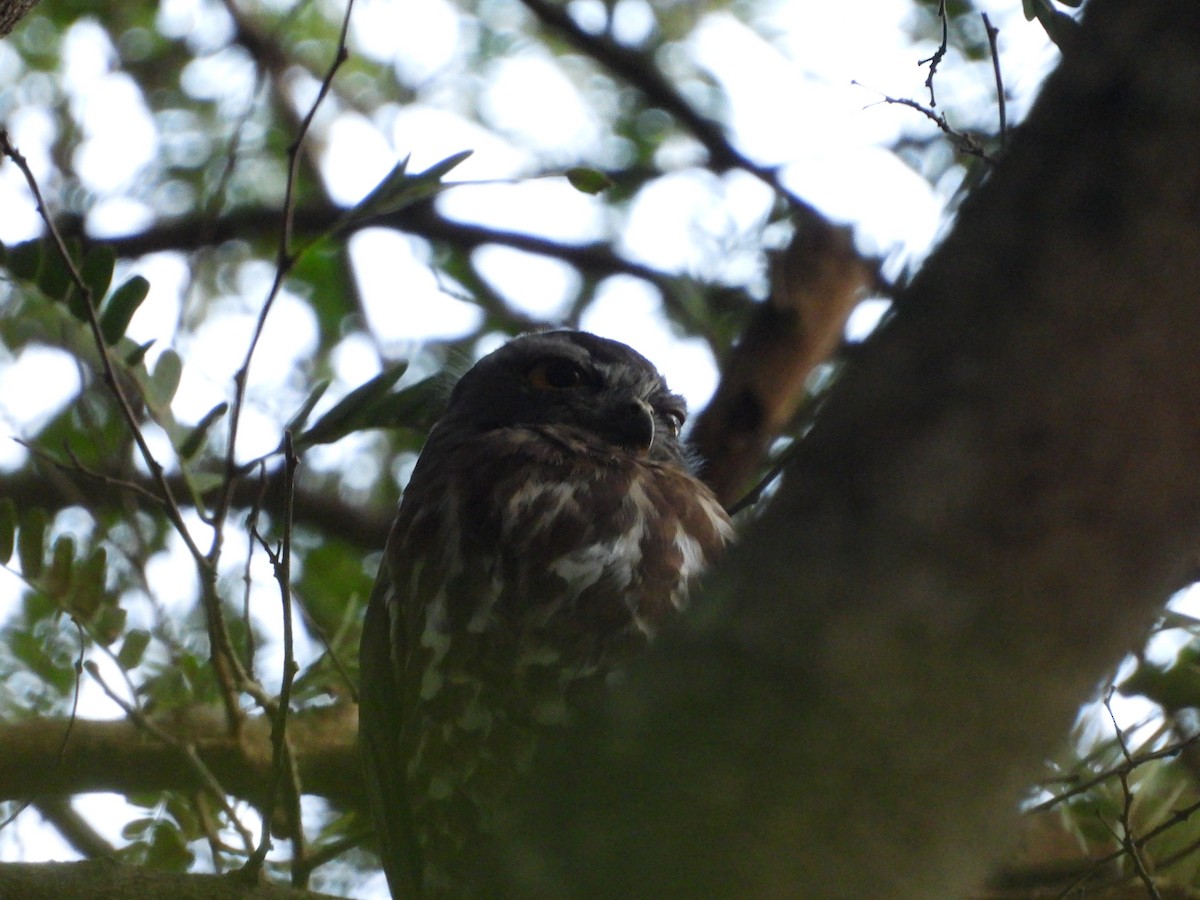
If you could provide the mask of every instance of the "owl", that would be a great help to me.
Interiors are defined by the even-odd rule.
[[[598,688],[686,603],[689,586],[732,536],[729,518],[712,493],[694,474],[679,434],[687,409],[648,360],[622,343],[578,331],[556,331],[519,337],[479,361],[455,386],[446,411],[428,438],[403,496],[366,614],[361,645],[360,737],[367,787],[389,886],[395,898],[471,895],[484,883],[489,834],[529,766],[539,734],[566,722],[574,701]]]

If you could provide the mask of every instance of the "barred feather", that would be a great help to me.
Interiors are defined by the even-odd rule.
[[[639,650],[685,601],[689,584],[732,534],[728,518],[711,493],[688,471],[677,444],[660,436],[661,446],[617,446],[585,426],[539,422],[467,431],[439,425],[423,453],[400,507],[364,627],[362,654],[362,727],[365,759],[388,881],[396,898],[466,893],[484,874],[475,870],[494,819],[530,764],[539,731],[567,720],[572,695],[602,683],[607,674]],[[651,367],[642,382],[665,389]]]

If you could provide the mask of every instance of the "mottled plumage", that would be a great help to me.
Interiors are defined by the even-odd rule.
[[[640,648],[685,600],[689,583],[730,537],[729,520],[711,493],[692,475],[677,435],[686,410],[648,361],[623,344],[578,332],[553,332],[521,337],[480,361],[455,387],[447,412],[431,433],[404,495],[367,613],[361,649],[361,733],[366,774],[389,885],[397,898],[471,892],[493,816],[530,762],[538,732],[565,719],[573,697],[602,684],[606,674]]]

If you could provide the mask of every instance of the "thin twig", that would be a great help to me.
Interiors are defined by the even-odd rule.
[[[299,805],[301,786],[295,760],[288,741],[286,731],[292,685],[298,668],[294,655],[294,632],[291,591],[291,499],[298,462],[290,432],[284,432],[284,475],[285,509],[280,547],[274,551],[260,535],[258,539],[270,559],[280,591],[282,607],[284,663],[278,702],[273,716],[271,733],[272,753],[272,771],[263,811],[263,824],[260,842],[243,869],[248,876],[256,876],[264,862],[271,845],[270,823],[281,784],[287,775],[287,815],[293,854],[293,883],[302,887],[304,882],[296,882],[304,870],[294,864],[304,860],[304,838]]]
[[[337,71],[348,57],[346,42],[353,0],[348,0],[335,55],[316,97],[300,125],[298,133],[287,151],[289,161],[275,277],[261,308],[242,363],[234,376],[234,398],[229,418],[224,480],[213,514],[213,538],[207,558],[211,578],[202,592],[215,598],[215,575],[223,545],[225,527],[238,483],[245,471],[236,462],[238,431],[245,402],[249,371],[267,320],[285,280],[295,262],[291,250],[296,191],[300,153],[309,129]],[[212,602],[211,607],[210,635],[215,645],[222,647],[222,653],[213,652],[218,678],[224,686],[235,680],[241,688],[250,692],[266,711],[273,710],[263,690],[248,675],[233,650],[218,603]],[[238,722],[231,715],[231,727]]]
[[[213,538],[207,558],[213,574],[217,570],[224,539],[224,531],[237,483],[245,471],[236,462],[238,432],[245,401],[250,368],[267,320],[286,278],[297,260],[291,251],[297,185],[301,151],[316,114],[329,91],[334,76],[348,58],[346,43],[353,1],[348,0],[339,35],[336,53],[321,84],[317,95],[300,124],[297,135],[288,149],[288,170],[275,276],[258,315],[242,364],[234,375],[234,398],[229,418],[224,480],[213,518]],[[220,627],[214,630],[213,637],[216,642],[228,648],[223,654],[233,672],[226,675],[218,665],[218,676],[223,684],[232,678],[245,690],[251,693],[268,712],[275,708],[267,702],[265,694],[249,675],[233,652],[218,605],[214,604],[214,620]],[[214,663],[220,663],[218,655],[214,653]],[[211,587],[215,590],[215,575]]]
[[[226,462],[227,484],[221,503],[219,521],[223,521],[228,511],[238,470],[236,462],[236,442],[251,364],[267,320],[287,275],[296,261],[291,252],[295,211],[296,187],[301,149],[318,109],[329,91],[334,76],[348,58],[346,43],[353,0],[348,0],[335,56],[320,86],[317,95],[300,125],[298,134],[288,149],[288,174],[286,184],[275,277],[261,308],[242,364],[234,375],[235,395],[230,417]]]
[[[997,45],[999,29],[993,26],[986,12],[982,12],[981,14],[988,40],[993,67],[997,91],[999,122],[999,141],[1002,150],[1006,145],[1007,129],[1006,99]]]
[[[301,863],[297,862],[296,867],[302,870],[305,884],[312,873],[316,869],[368,840],[373,835],[373,829],[367,828],[362,828],[343,837],[321,845]]]
[[[934,80],[938,67],[948,50],[948,21],[945,0],[939,0],[938,15],[941,22],[942,32],[940,45],[930,57],[918,61],[918,66],[929,65],[929,70],[925,84],[929,91],[931,107],[936,107],[936,103],[934,87]]]
[[[1181,753],[1184,749],[1200,740],[1200,733],[1189,738],[1184,739],[1155,751],[1146,752],[1127,760],[1119,766],[1109,769],[1066,791],[1028,808],[1027,812],[1034,813],[1046,811],[1074,797],[1084,793],[1099,784],[1109,779],[1120,776],[1123,772],[1127,774],[1137,768],[1150,762],[1175,756]]]
[[[78,620],[72,617],[71,621],[76,627],[79,640],[79,654],[74,664],[75,678],[73,693],[71,712],[56,755],[54,765],[61,765],[64,758],[67,746],[76,720],[81,686],[81,677],[84,664],[85,644],[83,627]],[[21,802],[12,813],[0,823],[0,830],[4,829],[37,799],[31,797]]]
[[[243,572],[243,624],[246,636],[246,648],[244,666],[248,675],[256,680],[255,669],[255,639],[250,616],[251,587],[253,583],[251,568],[256,547],[256,532],[258,519],[262,509],[269,484],[269,479],[266,469],[266,460],[259,460],[259,491],[255,496],[246,520],[247,542],[247,550],[246,561]],[[283,499],[286,505],[294,502],[290,496]]]
[[[619,78],[642,93],[651,105],[658,107],[676,119],[708,152],[710,164],[717,173],[738,167],[759,178],[790,204],[799,218],[828,225],[827,220],[813,207],[795,195],[781,183],[778,168],[756,163],[733,146],[720,124],[698,112],[657,68],[647,54],[624,46],[607,36],[589,33],[576,22],[565,5],[544,0],[521,0],[522,4],[545,26],[555,31],[569,43]]]
[[[349,697],[354,703],[358,703],[358,689],[356,681],[334,647],[332,642],[319,622],[308,608],[302,595],[295,595],[293,598],[301,614],[305,627],[318,641],[322,645],[324,652],[342,681]]]
[[[1131,860],[1138,878],[1143,884],[1152,900],[1161,900],[1160,895],[1148,872],[1138,847],[1131,823],[1131,813],[1133,796],[1129,783],[1129,772],[1123,769],[1119,774],[1123,797],[1123,804],[1119,819],[1122,830],[1120,841]],[[1132,763],[1132,758],[1123,734],[1111,706],[1113,691],[1111,687],[1104,699],[1104,704],[1114,728],[1117,741],[1127,765]]]
[[[87,315],[87,321],[101,362],[103,377],[115,399],[142,458],[153,478],[170,521],[185,543],[189,552],[198,563],[203,562],[204,557],[185,524],[162,465],[158,461],[148,445],[135,412],[118,379],[108,346],[101,331],[96,311],[96,299],[81,274],[49,212],[36,179],[25,158],[12,142],[6,129],[0,129],[0,153],[12,160],[21,172],[35,200],[37,209],[70,276],[75,289],[80,292]]]
[[[253,836],[242,823],[228,801],[226,792],[216,777],[200,758],[190,742],[181,741],[149,720],[141,710],[128,702],[113,690],[103,678],[94,662],[88,661],[83,665],[108,697],[119,706],[134,725],[178,752],[183,756],[190,770],[218,802],[245,845],[247,853],[255,846]]]
[[[973,136],[966,132],[957,130],[951,126],[945,116],[909,98],[895,98],[876,91],[884,103],[906,106],[921,113],[937,125],[940,130],[947,136],[958,151],[980,158],[989,163],[995,163],[994,159]],[[851,83],[864,88],[867,86],[855,80]]]
[[[108,475],[94,470],[84,464],[69,447],[63,448],[71,460],[70,464],[66,463],[39,447],[21,438],[12,439],[36,457],[62,471],[81,475],[89,479],[134,495],[158,506],[164,505],[163,498],[139,483],[126,479]]]
[[[792,445],[786,448],[757,483],[738,500],[728,507],[727,512],[731,517],[760,502],[767,489],[775,480],[779,478],[790,461],[800,448],[800,441],[795,441]]]
[[[221,612],[216,588],[217,559],[202,553],[186,524],[163,467],[150,449],[135,411],[120,382],[106,341],[100,328],[95,297],[83,278],[62,237],[50,216],[36,179],[23,156],[12,143],[6,130],[0,129],[0,152],[12,159],[21,171],[35,199],[38,211],[50,234],[75,286],[80,293],[87,323],[100,359],[104,380],[116,401],[121,414],[159,493],[162,506],[168,519],[185,544],[197,567],[202,586],[201,598],[209,631],[211,656],[231,725],[240,721],[240,709],[232,686],[234,678],[225,659],[236,666]],[[214,541],[220,533],[214,529]]]
[[[1170,817],[1159,825],[1148,831],[1134,841],[1134,846],[1139,849],[1145,847],[1150,841],[1169,830],[1187,821],[1200,810],[1200,801],[1197,801],[1172,813]],[[1056,897],[1057,900],[1071,896],[1077,896],[1077,888],[1091,880],[1094,874],[1110,863],[1118,859],[1128,851],[1123,847],[1095,860],[1086,872],[1066,886]]]

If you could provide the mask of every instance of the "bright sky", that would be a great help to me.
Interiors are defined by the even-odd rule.
[[[784,183],[837,221],[854,223],[863,249],[888,256],[893,271],[922,258],[942,227],[945,195],[884,148],[900,134],[932,130],[915,111],[878,103],[881,94],[925,100],[925,70],[915,64],[933,48],[909,44],[904,27],[914,5],[908,0],[841,3],[795,0],[763,3],[762,27],[754,31],[724,11],[705,15],[685,49],[728,93],[733,142],[756,161],[784,166]],[[328,190],[339,203],[359,200],[406,154],[414,172],[466,148],[475,151],[452,175],[466,184],[444,194],[443,209],[452,216],[572,242],[605,236],[603,205],[555,178],[509,183],[531,171],[537,155],[570,162],[581,149],[611,145],[600,120],[541,47],[527,43],[492,68],[476,86],[503,135],[487,131],[463,117],[459,98],[465,19],[445,0],[358,0],[351,51],[391,62],[405,77],[425,80],[417,104],[384,108],[372,119],[331,108],[318,120]],[[156,153],[198,153],[188,122],[153,122],[128,78],[112,70],[113,50],[99,28],[83,20],[72,29],[63,50],[63,78],[84,130],[75,165],[99,201],[87,224],[98,236],[132,232],[152,222],[151,209],[137,192],[140,171]],[[664,269],[741,280],[760,266],[748,243],[770,208],[772,195],[758,180],[738,172],[720,177],[683,167],[641,193],[621,227],[620,250],[632,259]],[[380,370],[380,354],[406,356],[427,343],[464,334],[477,323],[478,310],[450,294],[431,271],[423,242],[392,232],[369,230],[350,243],[375,343],[353,338],[334,355],[343,393]],[[681,340],[668,329],[654,293],[631,278],[610,279],[583,323],[586,328],[630,343],[656,362],[696,409],[711,395],[717,378],[708,349],[698,340]],[[267,265],[250,265],[190,343],[180,347],[189,365],[174,408],[182,421],[194,421],[225,396],[272,272]],[[69,358],[57,351],[30,347],[10,362],[0,350],[0,434],[30,435],[79,391],[78,375]],[[479,251],[478,263],[512,305],[538,316],[553,316],[568,301],[576,276],[562,264],[498,247]],[[984,2],[999,29],[1011,118],[1019,116],[1055,55],[1039,26],[1024,21],[1015,0]],[[284,294],[272,315],[253,370],[252,390],[277,389],[316,339],[315,322],[301,299]],[[171,342],[188,278],[183,258],[162,253],[129,266],[149,279],[153,289],[128,331],[138,341]],[[184,84],[194,95],[215,97],[231,120],[242,114],[253,89],[253,71],[239,54],[214,52],[190,68]],[[158,17],[166,30],[216,52],[228,36],[228,20],[218,5],[198,0],[166,0]],[[13,116],[0,94],[0,115],[41,181],[54,181],[47,146],[53,125],[47,114],[26,107]],[[0,241],[26,240],[40,231],[37,215],[15,166],[0,166]],[[986,109],[991,83],[951,52],[942,64],[938,88],[943,107]],[[0,834],[0,858],[69,856],[56,834],[32,822]],[[194,597],[192,585],[179,579],[181,553],[156,559],[146,575],[161,603],[182,608]],[[243,420],[243,456],[274,447],[284,410],[262,407]],[[620,0],[617,33],[636,40],[652,15],[645,0]],[[570,6],[584,23],[604,14],[602,0],[578,0]],[[92,686],[83,698],[87,715],[117,714]],[[25,451],[8,440],[0,441],[0,469],[18,465]],[[685,144],[664,148],[664,160],[686,167],[695,149]],[[0,41],[0,85],[16,73],[14,54]],[[18,586],[0,571],[0,619]],[[307,110],[315,85],[303,79],[293,87],[297,104]],[[877,308],[857,319],[855,329],[869,329]],[[370,883],[362,895],[382,896],[380,883]],[[235,550],[225,562],[240,567]],[[111,801],[92,797],[82,807]]]

